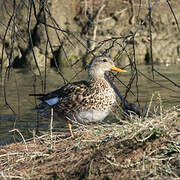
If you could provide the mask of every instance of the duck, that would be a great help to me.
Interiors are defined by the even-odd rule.
[[[115,91],[112,86],[107,79],[105,75],[106,72],[113,71],[122,73],[127,71],[116,67],[113,61],[110,57],[102,55],[103,56],[97,56],[93,57],[88,67],[88,81],[83,80],[66,84],[66,85],[56,90],[49,93],[45,94],[38,98],[42,102],[35,107],[35,111],[42,117],[50,118],[51,114],[51,109],[53,109],[53,119],[63,122],[67,122],[69,129],[71,137],[74,138],[74,135],[72,131],[72,123],[76,122],[84,124],[95,123],[102,121],[109,115],[112,109],[115,105],[117,101],[116,100],[116,95]]]

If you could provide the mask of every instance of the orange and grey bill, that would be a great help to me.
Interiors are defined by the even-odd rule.
[[[114,67],[111,68],[112,71],[124,72],[128,72],[125,70],[123,70],[114,66]]]

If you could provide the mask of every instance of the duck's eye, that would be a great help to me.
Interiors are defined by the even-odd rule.
[[[107,59],[103,59],[103,62],[107,62]]]

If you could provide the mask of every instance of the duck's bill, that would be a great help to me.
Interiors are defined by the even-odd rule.
[[[122,69],[116,67],[112,67],[111,70],[113,71],[124,72],[128,72],[126,70],[122,70]]]

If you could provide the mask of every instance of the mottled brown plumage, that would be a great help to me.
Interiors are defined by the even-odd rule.
[[[36,109],[41,116],[48,117],[50,116],[50,109],[53,108],[54,110],[54,118],[61,121],[77,121],[81,123],[87,123],[101,121],[109,114],[113,106],[116,102],[116,96],[114,90],[104,76],[104,72],[113,70],[121,72],[127,72],[115,67],[113,62],[110,58],[103,56],[93,58],[89,66],[89,71],[88,69],[89,77],[89,81],[82,81],[70,83],[57,90],[47,94],[39,99],[43,102],[38,105]]]

